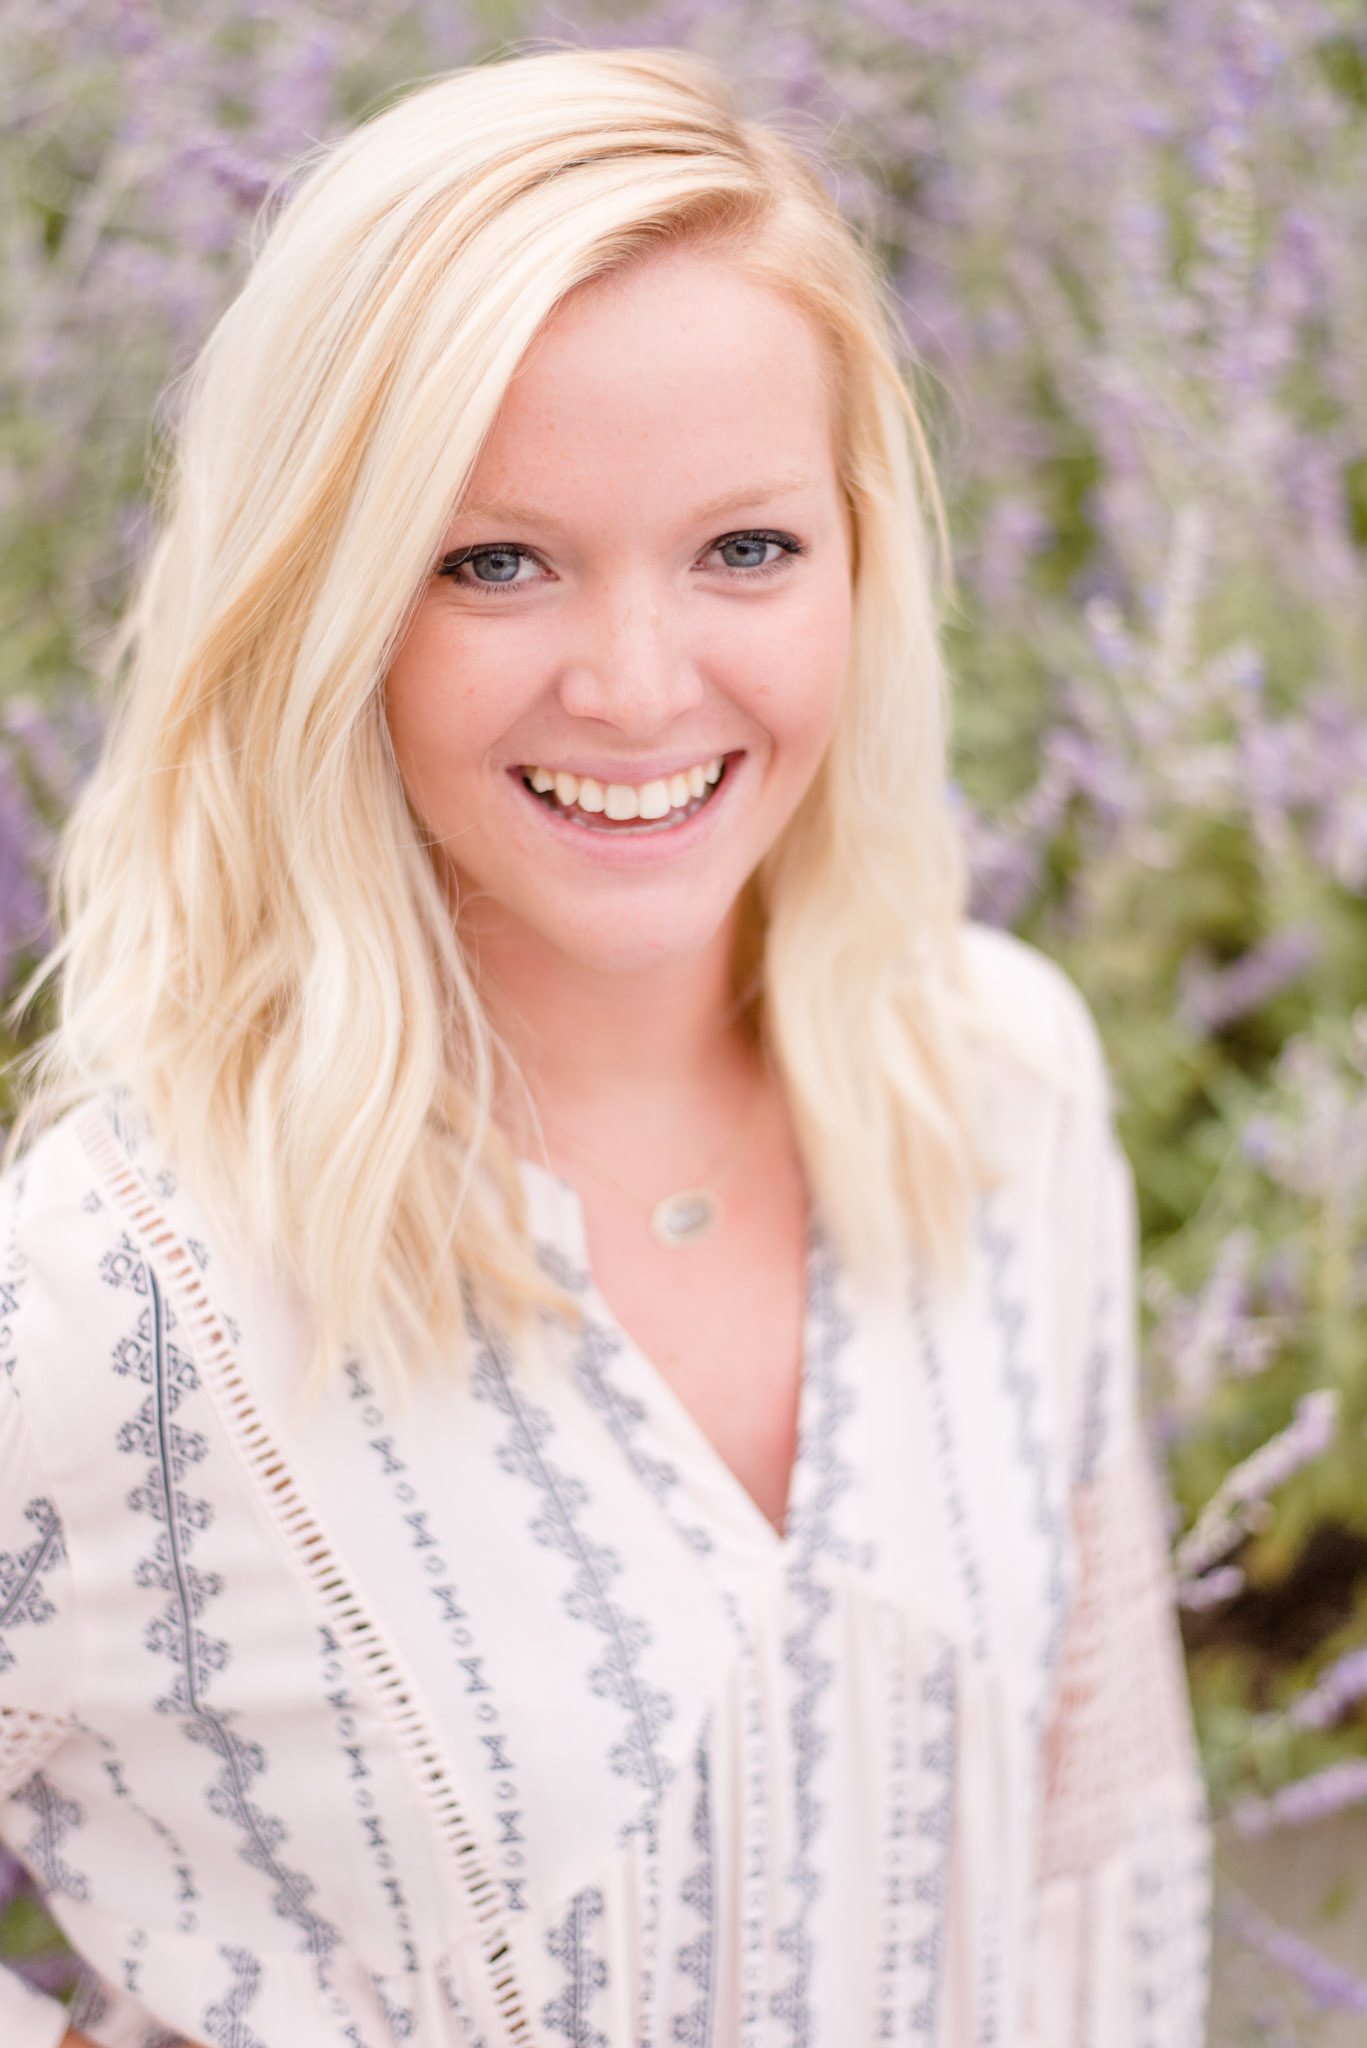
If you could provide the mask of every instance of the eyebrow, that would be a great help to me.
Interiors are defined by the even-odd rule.
[[[782,477],[762,480],[725,494],[697,508],[692,516],[701,521],[706,521],[740,509],[746,505],[769,499],[793,495],[811,487],[814,479],[806,475],[795,474]]]
[[[808,475],[793,474],[750,483],[694,508],[687,516],[692,521],[706,523],[752,504],[796,494],[811,487],[814,480]],[[545,510],[506,501],[459,505],[454,518],[460,522],[490,522],[505,523],[510,527],[548,524]]]

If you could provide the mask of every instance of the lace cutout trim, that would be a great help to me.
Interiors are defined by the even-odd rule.
[[[34,1774],[70,1732],[69,1724],[56,1718],[0,1705],[0,1798],[8,1797]]]
[[[1151,1473],[1137,1450],[1096,1483],[1075,1489],[1073,1508],[1079,1567],[1077,1588],[1067,1630],[1054,1719],[1044,1746],[1044,1793],[1038,1873],[1040,1881],[1093,1869],[1136,1839],[1160,1783],[1197,1783],[1161,1524]]]
[[[119,1145],[100,1106],[92,1105],[75,1120],[79,1137],[103,1185],[158,1265],[195,1347],[220,1419],[334,1633],[347,1644],[364,1672],[461,1885],[476,1927],[489,1988],[511,2042],[534,2048],[535,2040],[513,1968],[511,1944],[502,1920],[498,1890],[456,1790],[451,1765],[421,1703],[417,1684],[400,1656],[346,1579],[315,1509],[297,1483],[258,1412],[247,1381],[192,1256],[161,1212]]]

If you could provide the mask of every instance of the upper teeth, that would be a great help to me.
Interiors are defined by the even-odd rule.
[[[725,757],[718,757],[665,778],[654,779],[638,786],[615,782],[604,784],[589,776],[582,777],[537,766],[525,771],[527,782],[537,794],[553,793],[563,809],[578,805],[582,810],[618,821],[660,819],[704,794],[706,788],[720,781]]]

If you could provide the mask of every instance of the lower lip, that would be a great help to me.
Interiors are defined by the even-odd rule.
[[[724,755],[725,771],[709,797],[679,822],[664,820],[628,821],[607,826],[576,819],[530,790],[519,772],[514,777],[525,799],[562,842],[590,858],[609,865],[631,867],[669,859],[693,849],[710,833],[735,781],[743,754]]]

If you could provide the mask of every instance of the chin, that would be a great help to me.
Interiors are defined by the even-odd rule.
[[[580,897],[563,918],[547,917],[544,901],[539,916],[523,920],[523,944],[567,958],[584,971],[613,975],[647,973],[701,958],[714,946],[730,919],[740,891],[721,893],[714,902],[700,903],[694,891],[644,890],[632,901],[633,892],[606,892],[602,903],[586,905]]]
[[[708,956],[730,925],[744,884],[744,872],[732,883],[729,861],[726,875],[677,872],[670,876],[569,876],[541,871],[539,889],[531,875],[520,876],[514,889],[490,875],[482,881],[466,875],[462,931],[493,958],[498,955],[532,969],[538,956],[549,966],[555,960],[571,963],[583,973],[628,976],[672,968]]]
[[[698,960],[715,940],[720,921],[694,932],[671,930],[666,938],[658,920],[622,922],[588,933],[581,930],[558,941],[557,950],[587,971],[609,975],[629,975],[654,972]]]

